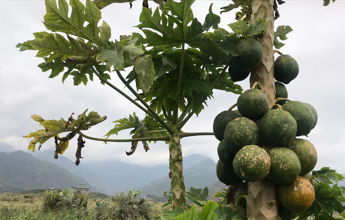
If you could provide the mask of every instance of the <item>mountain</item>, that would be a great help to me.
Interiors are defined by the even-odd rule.
[[[74,175],[67,170],[58,166],[58,165],[42,160],[38,159],[34,157],[30,154],[22,151],[17,151],[9,153],[0,152],[0,192],[11,191],[9,192],[17,191],[34,189],[57,188],[61,189],[83,184],[90,186],[85,180],[81,178]]]
[[[216,175],[216,165],[214,161],[210,159],[205,159],[197,164],[193,166],[184,169],[184,175],[186,188],[187,190],[191,187],[198,188],[203,188],[207,186],[211,186],[218,182]],[[163,192],[169,191],[170,187],[170,180],[167,175],[164,177],[160,178],[145,185],[141,187],[143,194],[147,195],[162,196]]]
[[[147,184],[157,179],[168,176],[169,170],[168,165],[147,166],[130,164],[114,160],[98,161],[88,162],[83,160],[79,166],[75,166],[73,161],[61,155],[58,160],[52,158],[52,152],[47,150],[33,153],[34,156],[47,161],[56,163],[58,165],[68,170],[72,173],[83,178],[100,192],[109,193],[115,193],[123,191],[138,189]],[[191,155],[184,158],[184,167],[186,168],[194,166],[207,158],[205,156],[197,155]]]

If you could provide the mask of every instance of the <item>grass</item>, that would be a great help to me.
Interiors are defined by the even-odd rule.
[[[63,207],[63,205],[59,204],[57,209],[49,209],[44,205],[47,199],[46,193],[40,193],[36,194],[32,193],[26,194],[0,194],[0,220],[74,220],[78,219],[83,220],[103,220],[124,219],[117,216],[118,211],[122,206],[118,203],[119,201],[123,202],[123,197],[121,201],[117,197],[113,197],[102,195],[95,195],[91,194],[89,195],[86,208],[79,207],[74,209],[70,202],[67,207]],[[162,212],[162,204],[154,201],[145,200],[146,206],[141,209],[148,209],[151,215],[149,218],[143,218],[132,212],[137,212],[137,209],[130,209],[128,216],[136,216],[132,219],[159,219]],[[103,209],[100,210],[99,204],[103,204]],[[128,211],[126,208],[125,212]]]

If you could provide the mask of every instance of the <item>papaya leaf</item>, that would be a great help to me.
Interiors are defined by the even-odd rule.
[[[134,65],[134,69],[137,74],[136,77],[136,81],[137,89],[141,89],[144,93],[148,92],[152,85],[155,79],[156,75],[152,58],[150,55],[145,55],[141,57],[138,57],[135,61]]]
[[[218,44],[216,40],[213,39],[213,33],[209,33],[210,32],[203,34],[203,35],[197,45],[200,49],[200,50],[213,58],[214,62],[217,62],[222,63],[228,61],[228,55],[224,49]]]
[[[44,119],[39,115],[32,115],[31,118],[35,121],[40,123],[44,121]]]
[[[109,136],[113,135],[117,135],[120,131],[132,128],[137,128],[140,123],[140,121],[135,112],[131,116],[130,114],[128,118],[122,118],[118,120],[114,121],[115,125],[105,136],[109,137]]]
[[[210,220],[214,220],[219,219],[215,211],[218,206],[219,206],[216,202],[212,201],[208,201],[205,205],[201,211],[200,216],[199,214],[198,219]]]
[[[213,4],[212,3],[209,7],[209,13],[206,15],[205,20],[202,26],[203,30],[207,31],[212,27],[213,29],[217,29],[218,27],[219,22],[220,24],[220,16],[217,15],[213,13],[212,8]]]
[[[228,25],[232,30],[235,34],[242,35],[243,35],[248,31],[249,27],[248,23],[242,20],[238,20],[240,21],[237,21]]]
[[[254,24],[250,24],[247,22],[243,20],[240,20],[236,22],[229,24],[229,26],[233,31],[235,34],[241,37],[255,37],[260,35],[263,34],[266,28],[266,21],[265,21],[262,19],[258,19]]]
[[[205,205],[206,201],[207,201],[209,192],[207,187],[206,187],[202,189],[195,188],[191,187],[189,191],[186,192],[186,198],[197,205],[201,206]]]
[[[40,32],[36,32],[34,35],[35,39],[24,42],[17,45],[21,51],[26,50],[38,50],[37,57],[47,58],[50,62],[51,61],[59,57],[63,60],[71,59],[75,59],[84,60],[96,53],[97,49],[88,44],[82,39],[75,39],[71,37],[66,38],[60,34],[56,33]]]
[[[28,149],[34,152],[36,144],[43,144],[51,138],[56,137],[61,134],[67,132],[70,134],[65,137],[65,140],[60,140],[58,147],[63,153],[67,149],[68,145],[68,139],[73,138],[75,133],[80,130],[86,130],[95,125],[105,120],[107,116],[101,116],[96,112],[89,112],[87,115],[87,109],[83,113],[78,116],[76,120],[67,120],[63,119],[57,120],[44,120],[41,116],[35,115],[32,116],[32,119],[39,123],[44,129],[41,129],[34,132],[29,133],[29,134],[23,137],[28,138],[32,138],[29,144]],[[72,136],[71,132],[74,133]]]
[[[78,0],[72,0],[69,2],[70,8],[65,0],[59,0],[57,5],[55,0],[46,0],[46,13],[44,17],[44,25],[50,30],[54,32],[62,32],[67,34],[72,35],[86,39],[95,44],[104,46],[108,44],[108,42],[101,39],[109,40],[105,36],[109,36],[109,29],[104,26],[101,28],[98,24],[101,19],[101,13],[99,9],[89,0],[87,0],[85,6]],[[71,13],[69,17],[69,11],[71,7]]]
[[[74,129],[85,130],[89,129],[91,127],[104,121],[108,117],[104,116],[100,116],[97,112],[89,112],[87,115],[87,111],[89,110],[85,110],[82,114],[78,115],[77,119],[73,121],[69,127],[72,126],[73,126]]]
[[[219,205],[216,202],[212,201],[208,201],[203,207],[201,210],[202,211],[198,211],[197,207],[195,206],[192,207],[187,211],[175,217],[171,218],[173,220],[220,220],[216,212],[216,208],[217,209]]]
[[[278,26],[274,34],[274,47],[277,49],[279,49],[285,45],[286,44],[282,43],[283,40],[287,40],[287,34],[294,30],[289,26]]]
[[[180,33],[174,30],[174,23],[172,19],[168,19],[167,15],[160,12],[158,7],[153,13],[151,9],[143,8],[139,18],[140,23],[137,27],[141,29],[145,33],[145,38],[143,42],[146,43],[150,46],[169,45],[178,45],[182,40]]]
[[[121,48],[119,49],[115,48],[111,50],[107,49],[105,49],[101,50],[101,52],[97,54],[96,59],[99,62],[105,62],[106,64],[107,69],[111,71],[112,70],[112,66],[115,70],[123,70],[124,68],[124,64],[123,49]]]
[[[105,42],[109,41],[111,37],[111,29],[109,25],[104,21],[103,20],[102,26],[100,28],[100,39]]]
[[[246,37],[255,37],[264,33],[266,28],[266,21],[262,19],[257,19],[259,20],[256,20],[254,24],[249,25],[248,31],[245,34]]]
[[[58,153],[62,155],[66,150],[67,149],[69,145],[69,141],[68,140],[66,141],[61,141],[59,142],[57,147]]]
[[[239,20],[243,20],[248,22],[250,19],[252,11],[251,10],[251,0],[233,0],[231,1],[233,2],[228,5],[221,8],[221,13],[232,11],[234,9],[239,9],[239,10],[236,14],[236,19]]]
[[[67,121],[66,121],[63,119],[59,120],[45,120],[40,123],[40,125],[44,127],[47,131],[59,133],[66,131],[66,127]]]
[[[144,32],[145,38],[143,38],[143,42],[149,46],[174,46],[178,47],[183,43],[189,43],[193,42],[198,35],[197,33],[202,33],[202,27],[200,23],[195,19],[191,9],[191,5],[193,4],[195,0],[187,0],[176,2],[172,0],[168,0],[165,5],[165,10],[161,11],[157,8],[154,12],[150,9],[144,8],[143,9],[140,15],[140,23],[137,27],[141,29]]]
[[[93,80],[93,66],[101,66],[94,58],[96,54],[100,52],[100,48],[107,49],[112,49],[112,44],[109,40],[111,36],[111,30],[108,24],[104,20],[100,26],[101,20],[101,13],[97,7],[89,0],[87,0],[85,5],[78,0],[71,0],[68,4],[66,0],[46,0],[46,13],[44,17],[44,25],[51,31],[56,33],[40,32],[34,33],[35,39],[16,45],[21,50],[37,50],[37,57],[44,58],[44,62],[39,65],[43,72],[51,70],[50,78],[56,77],[63,72],[62,81],[65,81],[68,76],[72,76],[75,85],[83,84],[87,84],[88,80]],[[100,67],[97,69],[104,69],[105,72],[105,67]],[[65,34],[64,37],[61,33]]]
[[[158,77],[162,75],[165,74],[170,71],[175,70],[177,66],[175,61],[174,63],[174,61],[167,58],[168,57],[163,57],[162,60],[161,64],[159,65],[159,69],[157,74],[157,78]]]
[[[38,142],[41,146],[43,144],[51,138],[56,136],[58,134],[57,132],[53,132],[47,131],[45,129],[41,129],[24,136],[26,138],[32,138],[32,139],[29,144],[28,149],[29,150],[33,152],[34,151],[35,151],[36,144],[38,144]]]

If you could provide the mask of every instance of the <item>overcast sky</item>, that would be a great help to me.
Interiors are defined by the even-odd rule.
[[[44,6],[44,1],[17,0],[0,0],[0,131],[0,144],[10,145],[13,150],[26,150],[28,143],[22,136],[40,127],[29,117],[33,114],[39,114],[48,119],[66,118],[74,111],[77,115],[87,108],[108,116],[108,120],[102,124],[92,129],[86,133],[95,136],[102,136],[112,127],[112,121],[127,116],[131,113],[140,111],[120,96],[114,93],[111,89],[101,85],[96,81],[86,86],[73,86],[72,79],[67,80],[65,84],[61,84],[61,78],[48,79],[48,73],[42,73],[36,65],[42,61],[36,57],[34,52],[20,52],[15,48],[16,44],[33,38],[31,33],[45,30],[42,22],[45,11]],[[319,115],[319,122],[308,138],[316,146],[319,158],[317,167],[329,166],[341,172],[345,173],[345,111],[345,1],[339,0],[327,7],[322,7],[322,0],[313,0],[301,1],[287,0],[287,3],[279,8],[281,16],[276,23],[282,25],[290,25],[294,30],[289,37],[281,51],[292,56],[298,61],[300,69],[299,76],[288,85],[289,95],[291,99],[307,102],[315,106]],[[116,159],[130,163],[153,165],[167,163],[168,157],[167,145],[163,143],[153,144],[150,151],[145,153],[140,147],[133,156],[127,157],[124,152],[130,148],[129,144],[123,143],[111,143],[107,144],[88,141],[83,151],[84,161],[111,159]],[[128,4],[119,4],[107,7],[103,11],[103,17],[112,27],[113,38],[136,31],[134,27],[138,22],[138,16],[141,9],[140,4],[134,4],[133,9],[129,10]],[[212,131],[213,117],[236,102],[237,96],[231,93],[215,92],[214,99],[209,101],[207,109],[197,117],[192,118],[185,128],[185,131]],[[188,138],[182,140],[184,155],[197,154],[204,154],[217,161],[217,141],[213,136]],[[196,15],[202,22],[211,1],[199,0],[194,5]],[[234,21],[234,14],[224,13],[222,17],[222,28]],[[213,6],[214,12],[219,12],[219,8],[229,3],[229,1],[219,1]],[[75,145],[71,144],[70,148],[66,153],[67,157],[74,158]],[[247,90],[248,81],[240,84]],[[118,137],[127,138],[128,134],[124,133]],[[52,144],[48,143],[42,148],[49,148]],[[117,81],[113,82],[123,88]]]

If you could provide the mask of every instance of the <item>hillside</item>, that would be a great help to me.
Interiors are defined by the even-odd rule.
[[[8,153],[0,152],[0,192],[13,192],[23,190],[37,189],[54,188],[65,188],[82,184],[89,185],[85,180],[81,178],[74,175],[67,170],[56,165],[52,163],[35,158],[31,154],[19,151]]]
[[[217,183],[218,181],[216,175],[215,168],[216,170],[216,165],[214,161],[210,159],[205,159],[194,166],[188,167],[184,169],[184,175],[186,187],[187,191],[190,187],[199,188],[203,188],[207,186],[215,186],[219,187]],[[167,175],[164,177],[160,178],[145,185],[141,187],[143,194],[148,195],[162,196],[163,192],[169,191],[170,187],[170,181]]]
[[[115,160],[97,161],[87,162],[89,161],[83,161],[79,166],[75,166],[73,161],[61,155],[58,160],[53,159],[51,151],[47,150],[47,151],[36,152],[31,155],[47,161],[52,162],[68,170],[72,173],[83,178],[100,192],[109,193],[115,193],[130,190],[140,189],[145,185],[155,180],[169,176],[168,175],[168,165],[163,165],[149,166],[130,164]],[[192,167],[206,159],[206,157],[199,155],[191,155],[184,158],[184,164],[185,168]]]

